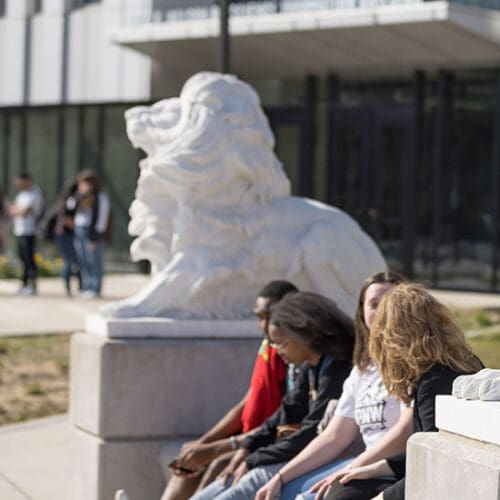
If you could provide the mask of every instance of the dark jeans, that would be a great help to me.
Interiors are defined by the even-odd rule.
[[[23,266],[23,275],[22,280],[24,286],[30,285],[35,286],[36,284],[36,280],[37,268],[34,260],[35,244],[35,235],[30,235],[28,236],[17,236],[19,258],[21,259]]]
[[[74,247],[73,236],[72,232],[65,231],[60,235],[56,235],[56,242],[61,254],[63,261],[63,265],[61,271],[61,275],[64,281],[67,292],[70,292],[70,283],[72,271],[72,267],[73,263],[76,263],[76,256]]]

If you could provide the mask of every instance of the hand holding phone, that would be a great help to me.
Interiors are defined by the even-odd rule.
[[[175,472],[182,474],[193,474],[195,471],[186,468],[181,466],[177,464],[177,458],[176,458],[171,462],[169,463],[169,467]]]

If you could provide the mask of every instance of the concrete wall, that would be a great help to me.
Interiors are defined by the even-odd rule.
[[[7,0],[7,13],[0,21],[0,106],[31,104],[37,105],[44,104],[107,102],[124,102],[150,99],[151,62],[149,58],[129,49],[114,45],[109,38],[111,28],[136,20],[138,15],[145,16],[150,8],[150,0],[108,0],[71,10],[69,0],[57,0],[45,1],[41,13],[33,14],[31,0]],[[67,48],[66,65],[63,57],[65,44]]]
[[[440,432],[418,433],[409,438],[407,450],[406,491],[405,499],[410,500],[433,500],[440,499],[467,500],[475,499],[486,500],[500,500],[500,434],[498,430],[500,419],[500,401],[470,401],[449,396],[436,396],[436,424]]]
[[[113,340],[94,334],[86,333],[73,336],[71,350],[70,414],[74,429],[73,474],[71,500],[110,500],[116,489],[125,488],[131,500],[141,500],[158,498],[164,486],[159,460],[160,450],[164,459],[174,458],[181,443],[207,430],[234,404],[246,393],[260,338],[228,338],[204,339],[186,336],[166,339],[139,339]],[[214,321],[214,332],[218,327]]]
[[[440,499],[469,500],[473,499],[484,500],[500,500],[500,447],[494,444],[485,443],[455,434],[442,431],[436,433],[418,433],[412,436],[408,442],[407,453],[406,500],[435,500]]]

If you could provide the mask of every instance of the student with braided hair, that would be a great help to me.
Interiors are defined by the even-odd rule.
[[[259,430],[245,439],[229,464],[221,474],[220,479],[194,496],[192,500],[222,500],[253,499],[258,489],[269,480],[285,461],[292,459],[316,436],[318,425],[330,400],[339,399],[344,381],[351,369],[351,360],[354,342],[354,330],[352,320],[345,315],[332,300],[310,292],[299,292],[287,296],[272,308],[268,332],[270,343],[285,361],[300,367],[294,392],[286,395],[279,409],[265,421]]]

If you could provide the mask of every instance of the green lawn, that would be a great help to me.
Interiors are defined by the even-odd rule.
[[[61,413],[67,411],[68,395],[69,347],[70,335],[45,335],[29,337],[14,337],[0,339],[0,425]],[[500,329],[499,312],[495,310],[477,310],[473,311],[453,311],[457,320],[465,330],[476,330],[486,326],[491,333],[473,337],[468,340],[474,351],[487,367],[500,369]],[[498,332],[492,325],[498,324]]]
[[[500,330],[499,333],[479,336],[469,339],[468,341],[474,351],[482,361],[486,367],[491,368],[500,369]]]
[[[0,339],[0,425],[22,421],[66,412],[68,405],[69,340],[71,335],[45,335],[26,337],[12,337]]]

